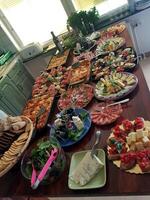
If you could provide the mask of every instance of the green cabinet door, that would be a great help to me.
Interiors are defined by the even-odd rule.
[[[10,79],[11,79],[18,89],[26,99],[27,100],[31,95],[32,89],[33,83],[34,85],[34,80],[27,70],[26,69],[24,65],[21,61],[22,60],[18,60],[13,67],[9,73],[7,74]]]
[[[18,88],[22,93],[25,97],[27,99],[29,99],[30,95],[31,97],[32,87],[34,83],[34,80],[28,72],[24,69],[24,70],[21,76],[21,81],[18,81],[16,84],[16,85]]]
[[[25,105],[26,101],[26,99],[21,93],[11,80],[7,76],[1,80],[0,85],[1,90],[0,91],[0,105],[3,111],[11,115],[17,115],[21,114],[22,111]],[[4,107],[6,104],[6,110]]]
[[[10,115],[16,115],[16,111],[15,113],[14,110],[10,110],[12,109],[8,107],[5,103],[1,95],[0,96],[0,110],[1,110]]]

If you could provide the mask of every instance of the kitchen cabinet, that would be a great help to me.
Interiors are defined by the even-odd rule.
[[[150,51],[150,29],[149,25],[150,15],[150,8],[149,8],[127,18],[126,21],[130,27],[130,31],[134,45],[134,46],[136,50],[138,55],[145,55],[145,53],[149,53]]]
[[[31,93],[32,86],[34,82],[34,80],[27,70],[26,69],[24,65],[21,60],[17,60],[17,61],[14,66],[12,70],[8,73],[8,77],[11,79],[18,89],[24,96],[26,99],[26,100],[30,97]]]
[[[12,115],[16,115],[20,114],[22,110],[25,103],[26,103],[26,99],[20,92],[12,81],[6,76],[2,81],[0,84],[1,89],[0,92],[0,105],[1,109],[7,113],[8,114]]]
[[[0,89],[1,87],[0,94],[0,109],[7,113],[8,114],[13,115],[17,115],[21,114],[22,111],[26,103],[26,102],[31,95],[32,87],[34,81],[30,74],[28,73],[20,59],[16,58],[15,58],[12,63],[8,66],[4,66],[6,67],[6,69],[3,73],[0,80]]]

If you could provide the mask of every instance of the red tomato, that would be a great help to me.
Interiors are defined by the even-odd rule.
[[[108,151],[110,155],[115,154],[117,154],[118,153],[116,147],[111,147]]]
[[[137,117],[134,122],[135,130],[144,128],[144,119],[141,117]]]
[[[116,125],[113,130],[114,135],[117,137],[122,137],[124,134],[124,130],[119,127],[121,126],[117,125]]]
[[[125,120],[121,123],[123,124],[123,129],[124,127],[125,131],[129,132],[133,129],[133,125],[132,125],[131,121],[127,120]]]

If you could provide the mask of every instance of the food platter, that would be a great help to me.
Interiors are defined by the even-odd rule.
[[[60,66],[56,68],[51,68],[53,69],[49,70],[48,75],[48,79],[49,83],[53,84],[55,88],[55,89],[59,95],[60,94],[63,93],[67,87],[68,83],[69,85],[70,77],[70,73],[71,73],[69,69],[64,66]]]
[[[96,52],[96,56],[103,55],[105,55],[113,51],[115,51],[119,49],[120,48],[125,45],[125,39],[121,37],[113,37],[105,40],[101,40],[101,41],[97,47]]]
[[[61,110],[66,109],[72,107],[72,106],[78,108],[83,108],[87,106],[90,102],[94,96],[94,90],[93,86],[92,86],[88,84],[83,84],[85,83],[68,88],[68,90],[60,96],[59,100],[58,101],[57,105],[60,111]]]
[[[95,89],[95,97],[99,100],[104,100],[102,101],[111,100],[116,100],[124,97],[133,91],[136,87],[138,83],[138,81],[137,77],[133,74],[127,72],[123,72],[121,73],[112,73],[108,76],[104,76],[104,78],[101,78],[99,82],[96,84]]]
[[[116,37],[120,35],[126,28],[126,25],[124,23],[120,23],[115,25],[114,25],[105,29],[101,31],[100,32],[101,39],[109,38],[112,37]]]
[[[32,121],[35,128],[40,129],[44,127],[46,125],[51,108],[54,100],[54,96],[50,96],[49,93],[46,94],[40,97],[29,99],[31,100],[28,100],[25,106],[23,111],[23,115],[24,115],[30,118]],[[41,113],[40,115],[38,114]]]
[[[137,56],[133,48],[129,47],[124,48],[126,49],[119,49],[118,51],[109,53],[108,55],[103,56],[99,56],[94,59],[93,60],[91,66],[91,72],[92,80],[98,80],[106,75],[108,75],[112,72],[131,72],[136,67],[137,63]]]
[[[114,127],[113,131],[110,135],[107,142],[108,146],[107,145],[108,156],[109,160],[112,160],[114,164],[122,170],[126,171],[126,172],[138,174],[149,173],[150,171],[150,162],[149,158],[150,152],[150,121],[147,121],[142,118],[138,117],[136,119],[132,121],[127,120],[123,120],[121,124]]]
[[[65,51],[61,54],[54,56],[52,58],[49,62],[48,66],[47,67],[47,71],[51,70],[51,69],[65,64],[69,55],[70,50],[67,50]]]
[[[9,117],[8,116],[7,121],[9,121],[10,127],[10,129],[6,131],[9,132],[9,137],[12,142],[7,150],[2,154],[1,153],[0,162],[0,177],[1,177],[9,171],[17,162],[20,158],[22,154],[28,146],[32,136],[33,129],[33,125],[32,121],[28,118],[24,116],[19,116],[15,117]],[[16,126],[16,123],[20,123],[21,121],[21,124],[25,123],[25,126],[21,128],[21,126],[17,131],[13,131],[11,128],[11,126],[15,123]],[[16,139],[12,141],[12,134],[15,134],[15,137]],[[2,136],[3,138],[8,133],[4,132]],[[2,137],[1,140],[3,140]]]
[[[68,147],[73,145],[80,141],[88,132],[91,126],[91,119],[89,113],[85,110],[80,108],[76,108],[74,109],[68,109],[67,111],[65,110],[58,114],[59,115],[59,119],[63,116],[67,114],[70,117],[70,113],[66,113],[69,112],[70,112],[70,110],[74,113],[73,115],[78,116],[79,116],[83,123],[83,128],[80,130],[79,131],[75,130],[75,132],[71,133],[73,135],[70,135],[70,130],[72,130],[72,128],[70,128],[70,124],[68,125],[66,126],[68,127],[64,129],[66,130],[63,130],[65,134],[65,136],[61,136],[60,138],[60,131],[61,130],[62,133],[62,130],[60,128],[59,131],[56,127],[56,126],[57,125],[53,124],[50,131],[50,135],[55,135],[59,141],[61,146],[64,147]],[[55,134],[57,133],[56,131],[58,130],[58,132],[59,135]],[[71,117],[72,117],[72,113],[71,112]],[[68,119],[64,122],[66,123],[66,122]],[[70,118],[69,121],[68,122],[70,123]],[[81,117],[84,116],[84,118]],[[73,129],[74,131],[74,126]],[[67,136],[66,134],[67,132]]]
[[[126,28],[125,24],[121,23],[120,23],[118,24],[117,24],[106,29],[106,30],[108,33],[112,33],[113,35],[122,33]]]
[[[73,85],[84,82],[88,81],[90,76],[90,62],[88,60],[84,60],[82,61],[81,61],[77,63],[73,64],[70,70],[70,76],[69,85]]]
[[[91,118],[93,123],[99,126],[101,125],[105,125],[110,124],[117,120],[120,116],[123,110],[122,109],[121,104],[116,105],[108,107],[108,105],[112,103],[112,102],[108,101],[110,102],[106,102],[98,103],[92,108],[91,114],[90,112]]]
[[[41,97],[46,94],[49,93],[50,96],[55,96],[55,94],[57,91],[57,90],[55,86],[51,80],[51,74],[43,71],[36,79],[34,84],[32,88],[32,98]]]
[[[76,63],[80,61],[85,60],[91,61],[95,56],[95,54],[91,51],[87,52],[84,52],[79,55],[80,56],[75,56],[73,59],[73,63]]]
[[[55,96],[56,91],[55,86],[56,85],[49,83],[51,84],[45,84],[47,83],[43,84],[45,83],[38,84],[40,83],[35,83],[32,89],[32,98],[38,98],[36,97],[41,98],[39,97],[43,98],[41,97],[47,93],[49,93],[50,96]]]
[[[119,56],[122,57],[127,61],[133,63],[133,62],[136,63],[137,61],[137,55],[133,47],[130,47],[128,46],[122,49],[120,49],[115,53]]]

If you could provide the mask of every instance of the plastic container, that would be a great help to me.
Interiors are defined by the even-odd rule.
[[[12,54],[9,50],[7,53],[2,55],[1,57],[0,55],[0,65],[3,65],[12,55]]]

